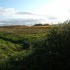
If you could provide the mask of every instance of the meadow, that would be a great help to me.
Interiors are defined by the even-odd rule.
[[[43,69],[47,70],[48,68],[48,70],[55,69],[53,70],[62,69],[67,69],[70,65],[70,22],[66,22],[66,23],[54,25],[42,26],[10,26],[0,27],[0,70],[17,70],[15,69],[20,70],[43,70]]]

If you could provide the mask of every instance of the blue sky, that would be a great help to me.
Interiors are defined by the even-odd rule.
[[[51,0],[0,0],[0,7],[9,8],[14,8],[20,10],[26,11],[35,10],[38,8],[39,8],[45,4],[46,4]]]
[[[14,24],[24,24],[22,25],[27,24],[31,24],[32,25],[34,23],[40,23],[38,22],[45,23],[54,23],[63,22],[68,19],[70,19],[70,0],[0,0],[0,24],[8,24],[6,23],[11,24],[9,23]]]

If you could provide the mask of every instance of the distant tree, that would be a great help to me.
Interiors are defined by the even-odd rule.
[[[44,26],[48,26],[50,24],[46,23],[48,24],[44,24]]]
[[[35,24],[34,26],[42,26],[42,24],[40,22],[39,24]]]

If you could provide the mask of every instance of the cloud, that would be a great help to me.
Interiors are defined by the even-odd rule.
[[[26,19],[41,19],[40,16],[37,15],[29,12],[26,12],[14,9],[15,8],[6,8],[0,7],[0,16],[5,17],[7,17],[8,20],[9,18],[12,19],[21,19],[19,18],[23,19],[21,18]]]
[[[0,15],[4,15],[2,16],[6,15],[9,16],[7,15],[12,15],[16,13],[18,11],[13,8],[6,8],[0,7]]]
[[[61,22],[66,20],[66,19],[70,18],[70,13],[68,12],[70,9],[70,0],[51,0],[50,2],[42,7],[36,11],[36,14],[47,15],[48,16],[52,16],[58,18],[58,21],[62,21]]]
[[[17,10],[13,8],[6,8],[0,7],[0,15],[7,16],[11,15],[9,16],[14,15],[36,15],[29,12],[25,12]]]
[[[24,23],[29,24],[27,23],[31,24],[29,23],[33,24],[31,23],[37,23],[41,22],[41,23],[48,21],[48,20],[49,19],[44,16],[38,15],[28,12],[26,12],[14,9],[15,8],[6,8],[0,7],[0,17],[1,21],[0,19],[0,25],[1,23],[6,24],[12,24],[10,23],[15,24],[22,24]],[[45,21],[45,20],[46,20],[47,21]]]
[[[59,18],[51,16],[50,16],[46,17],[50,20],[57,20]]]
[[[16,12],[16,14],[21,15],[36,15],[28,12],[24,12],[18,11],[20,12]]]
[[[17,10],[13,8],[6,8],[0,7],[0,25],[34,25],[32,24],[43,22],[45,17],[44,16],[40,16],[29,12],[25,12]]]
[[[43,20],[41,19],[2,19],[4,20],[0,20],[0,25],[4,25],[2,26],[7,25],[32,25],[36,23],[39,23]]]

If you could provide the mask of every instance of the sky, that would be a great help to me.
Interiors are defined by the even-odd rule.
[[[69,20],[70,18],[70,0],[0,0],[0,25],[32,25],[36,23],[51,23],[49,24],[54,23],[52,24],[64,22],[65,20]]]

